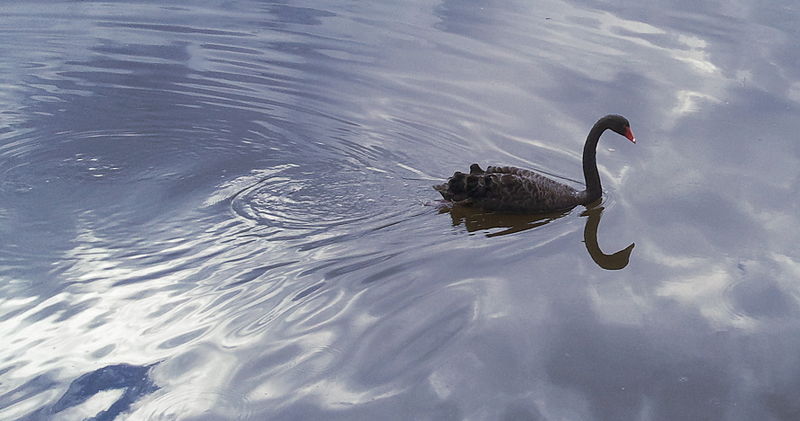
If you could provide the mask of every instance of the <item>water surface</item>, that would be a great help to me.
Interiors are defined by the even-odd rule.
[[[603,1],[443,2],[76,2],[38,1],[0,7],[0,207],[0,419],[38,419],[215,419],[754,420],[795,420],[799,416],[800,334],[798,223],[800,75],[796,5],[786,1],[769,3],[625,5]],[[465,210],[441,211],[431,185],[474,162],[535,168],[580,187],[580,150],[592,122],[606,113],[625,114],[638,138],[636,146],[611,133],[602,138],[597,155],[605,192],[602,203],[544,217],[495,215]]]

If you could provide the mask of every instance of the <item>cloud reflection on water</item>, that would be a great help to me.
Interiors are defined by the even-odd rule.
[[[53,30],[28,26],[38,13],[17,5],[4,26],[16,65],[0,69],[14,87],[1,96],[10,128],[0,133],[2,287],[2,413],[12,419],[53,403],[81,374],[122,363],[142,366],[164,360],[152,373],[161,389],[138,399],[132,415],[354,419],[416,418],[453,419],[792,419],[798,412],[797,304],[796,201],[798,187],[798,53],[791,4],[684,5],[681,1],[657,6],[553,1],[543,3],[491,2],[468,8],[456,3],[371,3],[356,10],[342,4],[302,7],[239,3],[225,10],[129,4],[70,4],[60,20],[44,19]],[[637,249],[624,271],[599,271],[574,234],[591,224],[574,213],[540,226],[534,220],[511,226],[538,228],[491,239],[466,235],[420,204],[434,195],[427,184],[406,178],[427,176],[480,156],[574,177],[587,124],[608,111],[627,114],[644,142],[623,154],[602,143],[599,161],[614,206],[604,213],[602,243],[621,247],[635,239]],[[313,183],[320,179],[339,184],[326,191]]]

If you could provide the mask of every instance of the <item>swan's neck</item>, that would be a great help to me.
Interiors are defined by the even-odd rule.
[[[596,162],[596,148],[601,135],[607,128],[607,126],[599,122],[592,127],[587,137],[584,147],[582,161],[586,187],[585,194],[585,203],[590,203],[596,200],[602,196],[602,188]]]

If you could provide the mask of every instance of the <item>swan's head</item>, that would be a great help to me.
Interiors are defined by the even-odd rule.
[[[630,127],[630,124],[626,118],[620,115],[607,115],[600,120],[605,120],[606,127],[623,136],[630,140],[631,142],[636,143],[635,137]]]

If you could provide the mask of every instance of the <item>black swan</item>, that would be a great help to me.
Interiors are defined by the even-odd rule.
[[[570,209],[578,205],[586,205],[600,198],[603,193],[596,163],[596,147],[601,135],[606,129],[610,129],[635,143],[635,138],[627,119],[619,115],[607,115],[597,121],[588,134],[583,151],[583,169],[587,190],[579,191],[529,170],[506,166],[489,166],[484,172],[478,164],[471,164],[469,174],[457,172],[443,184],[433,186],[445,199],[452,202],[456,205],[478,207],[486,210],[516,212],[532,212],[536,213]]]

